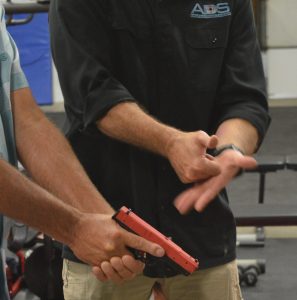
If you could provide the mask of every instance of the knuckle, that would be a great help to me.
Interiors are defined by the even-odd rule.
[[[111,258],[110,262],[113,267],[118,271],[120,271],[120,272],[124,270],[124,265],[122,263],[121,259],[118,257],[115,257]]]
[[[185,184],[190,183],[189,179],[187,177],[183,176],[181,177],[180,178],[181,182]]]
[[[117,266],[118,265],[118,261],[117,257],[112,257],[110,260],[111,265],[113,266]]]
[[[197,131],[197,137],[200,138],[204,138],[208,137],[207,133],[201,130]]]
[[[106,274],[108,274],[110,270],[110,263],[106,261],[103,261],[100,266],[101,270]]]
[[[190,170],[189,170],[186,172],[184,178],[185,176],[186,183],[189,183],[196,179],[194,175],[196,173],[197,173],[195,169],[193,168]]]
[[[139,237],[135,237],[134,243],[134,247],[137,249],[141,249],[144,245],[143,240],[140,238]]]
[[[104,251],[107,253],[112,253],[116,250],[116,246],[115,243],[111,242],[107,242],[104,247]]]
[[[113,230],[115,231],[111,232],[110,237],[110,239],[114,241],[119,241],[117,240],[121,239],[121,234],[120,230]]]

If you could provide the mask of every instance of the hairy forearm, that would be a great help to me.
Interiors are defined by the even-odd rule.
[[[80,219],[81,214],[78,210],[66,205],[61,201],[49,193],[26,178],[13,167],[0,158],[0,212],[14,219],[18,220],[52,236],[63,243],[70,244],[73,231]]]
[[[97,213],[112,213],[113,210],[96,189],[87,176],[85,172],[75,156],[69,144],[59,131],[44,115],[34,103],[29,89],[24,89],[12,94],[12,99],[14,115],[16,142],[20,160],[26,169],[37,183],[67,203],[84,212]]]
[[[126,102],[117,105],[110,110],[102,119],[97,122],[98,129],[108,136],[119,140],[156,153],[166,157],[167,155],[167,148],[173,138],[182,132],[172,127],[167,126],[159,122],[141,109],[136,103]]]
[[[244,151],[245,155],[250,155],[254,153],[257,147],[259,138],[258,133],[256,129],[253,125],[246,121],[241,119],[229,119],[221,124],[218,129],[216,133],[219,139],[218,147],[231,143],[234,144]]]

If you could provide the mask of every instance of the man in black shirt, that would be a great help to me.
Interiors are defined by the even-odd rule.
[[[147,299],[154,283],[158,280],[169,299],[241,299],[235,261],[235,224],[224,187],[241,169],[255,167],[255,162],[250,156],[260,145],[269,123],[265,85],[261,57],[256,37],[250,0],[205,1],[183,0],[54,0],[51,4],[50,22],[53,57],[57,68],[64,97],[68,123],[67,135],[77,155],[94,183],[116,210],[123,205],[130,207],[145,220],[165,234],[200,261],[200,270],[185,280],[175,273],[162,267],[146,267],[144,275],[121,287],[106,283],[94,282],[87,276],[90,271],[79,262],[67,248],[64,252],[66,265],[64,275],[84,287],[88,286],[89,293],[70,291],[70,285],[64,285],[65,299]],[[99,280],[122,282],[121,265],[113,259],[93,269]],[[205,154],[208,148],[216,147],[214,159]]]

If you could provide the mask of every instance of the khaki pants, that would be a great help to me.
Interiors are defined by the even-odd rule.
[[[236,261],[220,266],[198,271],[188,277],[180,275],[170,278],[151,278],[140,275],[134,279],[119,286],[113,284],[109,282],[103,284],[95,278],[91,272],[91,267],[86,265],[64,260],[63,270],[64,292],[65,300],[147,300],[151,298],[152,289],[156,282],[162,290],[162,295],[156,296],[156,299],[177,300],[242,300],[240,288]]]

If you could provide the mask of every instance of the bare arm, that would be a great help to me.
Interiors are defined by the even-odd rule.
[[[215,136],[209,137],[205,132],[199,131],[186,133],[161,123],[143,111],[136,103],[126,102],[114,106],[101,120],[97,121],[98,129],[107,135],[111,137],[122,141],[145,149],[161,155],[168,158],[180,179],[185,183],[194,182],[200,179],[208,178],[219,173],[220,169],[216,162],[210,160],[205,156],[207,148],[212,148],[216,146],[217,140]]]
[[[4,160],[0,159],[0,212],[12,218],[16,219],[42,231],[53,237],[61,242],[70,246],[78,257],[87,263],[95,265],[120,254],[126,257],[128,254],[128,268],[130,271],[130,276],[142,271],[143,265],[130,257],[125,245],[135,248],[145,248],[149,252],[156,255],[158,250],[163,254],[162,250],[158,246],[128,232],[123,230],[112,220],[110,215],[81,213],[77,209],[65,204],[59,199],[26,178]]]
[[[164,255],[164,250],[159,246],[133,234],[119,227],[111,218],[114,211],[92,184],[82,167],[76,158],[70,146],[60,132],[49,122],[36,104],[28,87],[16,91],[11,95],[14,117],[16,141],[19,156],[21,161],[36,182],[54,195],[53,197],[42,189],[23,179],[24,184],[14,191],[14,186],[10,186],[6,196],[13,197],[20,197],[27,188],[27,199],[22,199],[23,205],[19,206],[19,198],[13,207],[14,213],[6,207],[2,207],[4,212],[30,225],[35,226],[70,246],[77,256],[90,264],[97,265],[114,257],[118,257],[122,263],[122,270],[126,271],[121,277],[124,281],[131,278],[143,270],[143,264],[133,258],[126,248],[128,246],[158,256]],[[66,206],[56,201],[62,201],[74,207],[66,210]],[[71,214],[79,211],[84,213],[73,218]],[[73,227],[73,231],[69,231],[73,222],[79,225]],[[3,197],[2,202],[6,205],[8,200]],[[9,180],[14,181],[13,175]],[[64,235],[60,236],[65,231]]]
[[[103,213],[112,214],[113,210],[92,184],[82,167],[76,158],[69,144],[62,135],[44,115],[34,101],[30,89],[26,88],[15,91],[11,96],[13,108],[16,142],[19,158],[22,163],[36,182],[62,200],[82,211],[93,213]]]
[[[228,144],[233,144],[240,148],[246,155],[250,155],[254,153],[257,147],[259,138],[258,133],[255,127],[248,122],[244,120],[240,119],[229,119],[221,124],[218,129],[216,133],[219,139],[218,147]]]
[[[173,139],[181,133],[180,131],[172,127],[162,124],[146,113],[135,103],[129,102],[124,102],[113,107],[107,114],[107,115],[97,122],[97,125],[100,130],[107,135],[125,142],[148,150],[166,157],[167,155],[167,150],[168,146]]]
[[[55,197],[37,185],[33,183],[22,175],[13,167],[0,158],[0,212],[10,217],[31,225],[31,226],[51,235],[60,241],[71,245],[71,239],[73,235],[72,231],[76,226],[81,215],[76,209],[66,206],[62,201],[58,201]]]

